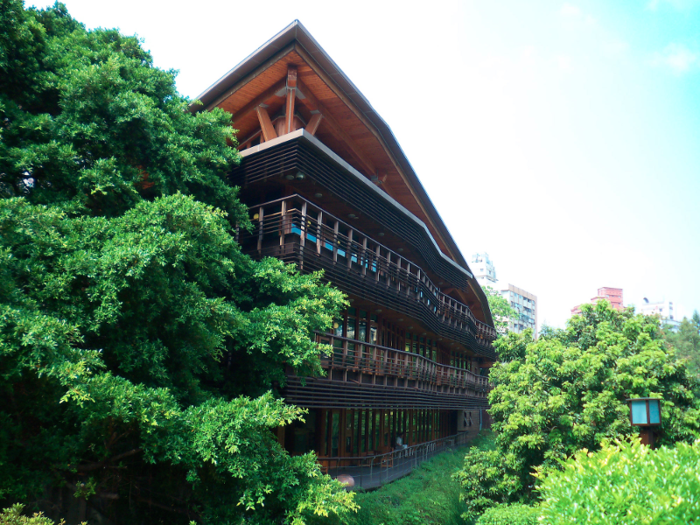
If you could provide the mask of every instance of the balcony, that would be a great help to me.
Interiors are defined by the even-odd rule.
[[[318,458],[322,471],[334,478],[341,476],[346,480],[351,477],[355,488],[372,489],[405,476],[423,462],[438,454],[457,447],[466,445],[473,437],[474,433],[462,432],[457,434],[438,439],[401,449],[395,449],[388,452],[378,453],[366,453],[361,456],[337,457],[326,457],[322,456]]]
[[[343,290],[424,322],[434,333],[462,344],[476,353],[490,359],[495,359],[495,353],[490,342],[496,337],[496,331],[488,325],[476,319],[468,306],[443,293],[431,281],[420,267],[300,196],[294,195],[252,207],[250,211],[256,228],[251,233],[241,232],[239,240],[244,252],[256,257],[269,256],[296,263],[301,270],[307,272],[323,269],[328,280]]]
[[[430,392],[445,393],[456,393],[471,392],[474,396],[483,397],[488,388],[487,377],[475,374],[471,371],[439,363],[421,355],[401,350],[328,334],[317,334],[319,342],[329,344],[334,348],[332,354],[322,359],[322,367],[328,371],[330,379],[377,385],[400,386],[409,387]]]
[[[469,287],[470,272],[443,254],[424,223],[340,158],[327,147],[301,129],[273,141],[271,145],[264,144],[242,152],[242,163],[229,174],[231,184],[241,187],[244,191],[259,184],[282,180],[300,173],[304,174],[305,181],[327,190],[345,201],[365,217],[369,218],[382,228],[392,232],[421,254],[432,271],[442,279],[459,288]]]
[[[491,387],[487,377],[478,375],[467,370],[439,363],[418,354],[325,333],[317,333],[317,341],[332,346],[332,351],[322,359],[322,365],[328,375],[324,378],[300,378],[289,374],[285,395],[286,400],[299,406],[319,408],[350,408],[354,407],[381,408],[391,407],[400,408],[471,409],[487,407],[487,394]]]

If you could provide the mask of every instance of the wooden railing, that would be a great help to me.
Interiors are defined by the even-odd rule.
[[[412,383],[404,382],[404,386],[438,392],[443,391],[443,387],[472,391],[471,395],[484,396],[489,387],[488,378],[463,369],[439,363],[421,355],[405,351],[324,333],[317,333],[317,341],[333,346],[333,352],[321,359],[324,369],[357,372],[377,376],[389,376],[416,382]]]
[[[424,270],[402,256],[298,195],[294,195],[249,208],[256,230],[250,233],[241,233],[240,242],[248,253],[281,256],[292,251],[295,244],[305,256],[312,252],[328,262],[322,268],[332,264],[336,272],[342,267],[346,273],[351,273],[362,278],[364,287],[373,281],[375,286],[390,290],[406,301],[419,304],[422,312],[427,312],[439,323],[450,329],[467,331],[478,339],[476,343],[492,352],[490,343],[497,336],[494,328],[476,319],[469,307],[442,292],[426,275]],[[301,258],[299,264],[303,270],[306,259]]]
[[[360,456],[334,457],[317,457],[323,472],[346,483],[351,479],[354,487],[374,488],[404,476],[421,463],[440,453],[453,448],[466,445],[473,434],[464,432],[405,448],[398,448],[387,452],[379,453],[369,452]]]

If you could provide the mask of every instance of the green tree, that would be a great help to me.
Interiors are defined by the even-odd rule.
[[[531,334],[509,334],[495,343],[502,360],[492,368],[490,377],[494,387],[489,396],[490,412],[497,438],[497,450],[468,454],[465,459],[465,467],[459,474],[472,515],[498,503],[530,500],[534,481],[531,475],[535,467],[556,468],[559,461],[581,449],[596,450],[604,439],[614,439],[638,432],[629,423],[629,409],[625,400],[631,397],[659,397],[663,399],[663,423],[659,431],[659,443],[691,442],[700,435],[700,410],[693,394],[693,384],[684,364],[664,342],[658,319],[627,311],[617,312],[604,300],[596,305],[583,305],[581,314],[570,319],[566,329],[533,342]]]
[[[517,317],[517,313],[508,301],[495,290],[489,286],[481,287],[485,292],[494,321],[495,327],[500,334],[508,332],[509,322]]]
[[[689,372],[696,377],[700,378],[700,315],[696,310],[691,319],[684,318],[677,328],[665,326],[665,338],[670,345],[674,347],[679,358],[686,360]]]
[[[109,30],[88,31],[70,17],[61,3],[46,11],[24,10],[21,0],[0,0],[0,247],[0,503],[20,501],[57,519],[70,508],[117,523],[145,522],[262,523],[303,523],[305,516],[353,509],[352,495],[320,472],[313,455],[290,457],[275,440],[273,429],[304,417],[304,410],[283,403],[276,390],[285,382],[285,366],[304,374],[320,374],[320,352],[327,350],[313,342],[314,331],[327,329],[346,299],[340,292],[322,283],[319,275],[304,275],[272,258],[257,263],[242,254],[234,239],[234,226],[248,227],[247,213],[226,181],[226,173],[238,160],[229,114],[219,111],[190,114],[187,101],[175,91],[174,72],[157,70],[137,39]]]

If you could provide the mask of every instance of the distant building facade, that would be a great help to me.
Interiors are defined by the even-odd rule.
[[[529,328],[532,329],[534,334],[537,335],[537,296],[526,291],[511,284],[508,284],[498,288],[500,295],[508,300],[519,316],[515,319],[511,319],[509,323],[509,330],[518,333],[520,333]]]
[[[473,255],[471,261],[473,274],[482,286],[490,286],[494,289],[497,282],[497,280],[495,268],[488,254],[489,253],[478,253]]]
[[[658,315],[660,319],[671,324],[677,324],[678,322],[675,318],[673,302],[669,301],[651,302],[645,297],[639,309],[640,313],[647,315]]]
[[[494,265],[487,253],[478,253],[471,256],[471,267],[476,279],[482,287],[488,286],[495,290],[510,303],[511,307],[517,312],[517,317],[509,320],[508,330],[513,332],[520,333],[529,328],[537,335],[537,297],[523,289],[508,283],[499,282]]]
[[[581,313],[581,308],[582,304],[596,304],[602,300],[606,300],[611,304],[613,308],[619,311],[624,309],[623,298],[623,291],[621,288],[603,287],[598,289],[597,296],[593,297],[588,303],[583,303],[576,306],[571,310],[571,315],[577,315]]]

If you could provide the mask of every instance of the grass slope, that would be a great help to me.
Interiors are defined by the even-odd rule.
[[[356,501],[360,506],[360,511],[348,517],[345,523],[353,525],[464,525],[464,520],[460,517],[467,507],[459,500],[460,490],[459,483],[452,479],[452,475],[463,466],[464,457],[468,448],[462,448],[445,452],[424,463],[407,476],[371,492],[357,492]],[[316,523],[326,525],[334,525],[342,523],[335,518],[327,518]],[[478,437],[471,446],[483,445],[483,441],[490,439],[489,435]]]

